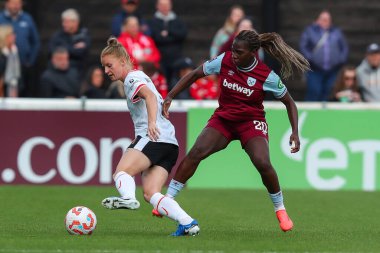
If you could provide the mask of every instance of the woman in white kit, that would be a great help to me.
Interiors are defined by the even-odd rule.
[[[103,50],[101,54],[101,62],[104,68],[105,73],[109,76],[112,81],[121,80],[124,84],[124,89],[130,114],[134,123],[135,133],[135,138],[121,158],[113,175],[116,187],[121,197],[108,197],[102,201],[102,205],[109,209],[137,209],[141,205],[135,196],[136,185],[133,177],[141,172],[142,178],[142,186],[145,200],[153,205],[154,210],[157,210],[160,214],[176,221],[179,223],[177,231],[172,234],[173,236],[194,235],[198,234],[200,229],[197,221],[189,216],[178,204],[175,200],[160,193],[172,168],[175,164],[178,156],[178,143],[175,137],[175,130],[170,121],[161,115],[163,100],[149,77],[139,70],[133,70],[133,65],[128,54],[124,48],[114,36],[107,40],[107,45]]]

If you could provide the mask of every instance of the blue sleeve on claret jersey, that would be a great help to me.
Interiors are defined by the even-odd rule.
[[[215,74],[219,74],[221,69],[221,65],[223,58],[225,54],[226,53],[224,53],[220,55],[211,60],[207,61],[203,64],[203,71],[206,76],[209,75]]]
[[[283,83],[278,75],[273,71],[271,71],[263,85],[263,89],[264,91],[268,91],[273,93],[275,98],[281,98],[286,94],[287,90],[286,86]]]

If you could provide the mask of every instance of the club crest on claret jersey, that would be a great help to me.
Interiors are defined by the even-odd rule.
[[[279,89],[283,89],[284,87],[284,85],[282,81],[280,80],[279,79],[278,86]]]
[[[252,87],[253,86],[255,85],[256,81],[256,79],[252,77],[248,77],[247,82],[248,86]]]

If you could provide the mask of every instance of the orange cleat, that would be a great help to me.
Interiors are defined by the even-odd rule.
[[[289,217],[286,211],[287,210],[280,210],[276,212],[276,215],[279,222],[279,225],[282,231],[286,232],[292,230],[293,226],[293,222],[292,221]]]
[[[157,209],[153,209],[152,211],[152,215],[158,217],[158,218],[162,218],[163,216],[159,213]]]

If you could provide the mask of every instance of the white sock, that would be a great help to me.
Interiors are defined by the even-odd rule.
[[[274,206],[274,208],[276,212],[280,210],[285,210],[285,208],[283,198],[282,191],[277,192],[279,193],[270,194],[269,192],[269,194]]]
[[[160,214],[168,217],[178,222],[183,225],[185,225],[190,224],[193,220],[179,205],[175,200],[169,197],[162,195],[161,193],[157,192],[151,197],[150,202],[153,206]]]
[[[170,182],[169,187],[168,187],[166,195],[172,198],[175,198],[182,189],[184,186],[184,184],[173,179]]]
[[[136,189],[136,185],[133,177],[123,171],[121,171],[116,174],[114,178],[115,184],[115,186],[123,199],[136,199],[135,194]]]

